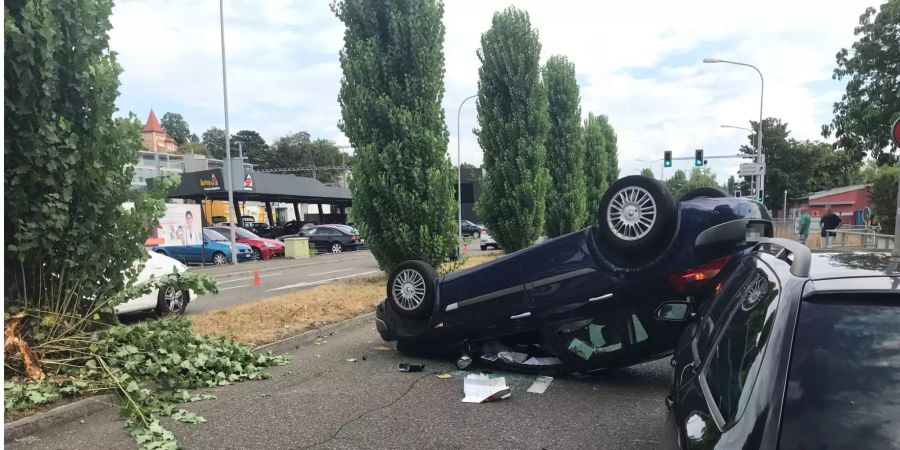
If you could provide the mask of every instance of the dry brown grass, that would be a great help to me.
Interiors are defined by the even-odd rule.
[[[251,303],[189,316],[194,332],[220,336],[255,345],[270,343],[282,338],[371,311],[385,296],[386,275],[381,275],[369,278],[345,280]],[[500,252],[468,258],[461,268],[472,267],[500,256]]]

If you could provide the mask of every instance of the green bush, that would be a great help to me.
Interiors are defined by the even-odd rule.
[[[886,234],[893,234],[895,230],[895,226],[897,206],[898,184],[900,181],[900,168],[894,167],[883,167],[870,189],[871,199],[874,206],[873,214],[877,215],[882,228],[881,233]]]

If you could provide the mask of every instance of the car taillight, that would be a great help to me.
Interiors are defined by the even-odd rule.
[[[352,241],[356,241],[359,240],[359,237],[355,235],[354,234],[351,238]]]
[[[678,293],[688,293],[704,285],[713,279],[727,264],[730,260],[732,256],[728,255],[714,260],[698,267],[692,268],[680,273],[670,275],[669,279],[670,283]]]

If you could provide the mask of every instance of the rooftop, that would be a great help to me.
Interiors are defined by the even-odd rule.
[[[810,193],[805,196],[811,200],[820,198],[854,191],[866,188],[872,185],[867,184],[861,184],[859,185],[854,185],[839,187],[827,190]]]

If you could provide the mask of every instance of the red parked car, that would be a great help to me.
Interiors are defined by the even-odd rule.
[[[284,244],[278,240],[263,238],[244,228],[239,227],[235,227],[235,242],[248,245],[252,248],[255,260],[266,260],[278,256],[284,256],[285,250]],[[230,227],[224,226],[207,227],[230,239]]]

